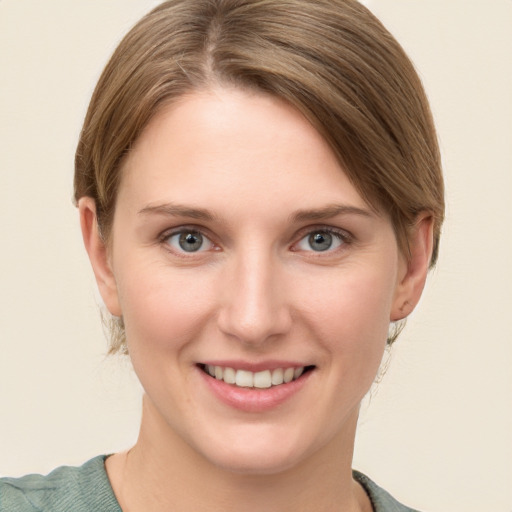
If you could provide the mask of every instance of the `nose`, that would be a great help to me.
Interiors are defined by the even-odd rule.
[[[223,284],[222,303],[218,317],[219,329],[225,334],[248,346],[257,347],[286,334],[290,330],[292,323],[290,306],[285,284],[286,277],[277,260],[269,255],[252,253],[239,256],[229,267],[224,275]]]

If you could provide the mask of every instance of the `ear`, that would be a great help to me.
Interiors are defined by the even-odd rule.
[[[90,197],[82,197],[78,203],[81,228],[84,244],[90,260],[101,297],[110,313],[115,316],[121,316],[122,314],[119,302],[116,281],[111,266],[108,249],[100,234],[96,214],[96,207],[94,199]]]
[[[431,215],[427,213],[419,214],[416,222],[412,228],[409,237],[409,242],[410,254],[401,256],[401,260],[397,285],[393,302],[390,319],[393,323],[408,316],[414,309],[419,301],[424,288],[431,258],[433,246],[433,219]]]

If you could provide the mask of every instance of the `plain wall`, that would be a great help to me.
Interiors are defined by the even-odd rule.
[[[411,56],[423,78],[438,127],[446,174],[447,212],[439,264],[430,278],[423,300],[392,351],[388,371],[363,408],[354,464],[401,500],[425,511],[512,512],[512,232],[512,0],[372,0],[364,2],[381,18]],[[96,288],[80,237],[77,213],[71,202],[74,150],[87,104],[102,67],[122,35],[144,13],[159,2],[144,0],[0,0],[0,476],[47,471],[61,464],[78,464],[93,456],[126,448],[135,441],[138,429],[141,391],[127,363],[120,359],[105,357],[106,343],[99,320]]]

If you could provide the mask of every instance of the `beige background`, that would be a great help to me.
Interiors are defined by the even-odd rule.
[[[371,0],[366,2],[403,44],[420,70],[432,103],[444,157],[448,199],[448,210],[440,261],[420,306],[393,351],[389,371],[363,411],[354,464],[402,500],[426,511],[512,512],[512,147],[512,0]],[[45,472],[60,464],[77,464],[97,454],[119,450],[136,440],[141,394],[126,362],[105,359],[105,344],[97,314],[95,285],[81,245],[76,212],[71,203],[73,153],[86,105],[100,70],[123,33],[156,1],[143,0],[0,0],[0,475]]]

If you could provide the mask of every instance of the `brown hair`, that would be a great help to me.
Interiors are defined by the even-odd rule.
[[[421,211],[428,211],[434,220],[434,245],[431,264],[435,264],[438,253],[440,229],[444,213],[444,191],[439,150],[429,105],[420,80],[405,52],[393,37],[367,9],[355,0],[171,0],[161,4],[137,23],[121,42],[103,72],[92,97],[78,145],[75,162],[75,200],[88,195],[95,200],[100,231],[108,241],[113,218],[123,159],[155,113],[184,94],[206,88],[216,83],[260,90],[280,97],[302,112],[329,143],[351,181],[369,204],[388,213],[394,226],[400,248],[407,255],[408,230]]]

